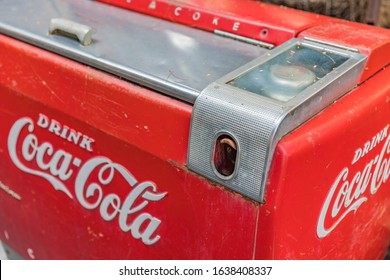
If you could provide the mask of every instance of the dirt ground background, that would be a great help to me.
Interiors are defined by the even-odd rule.
[[[263,2],[286,6],[293,8],[299,9],[344,19],[354,21],[381,26],[383,27],[390,28],[390,0],[257,0]]]

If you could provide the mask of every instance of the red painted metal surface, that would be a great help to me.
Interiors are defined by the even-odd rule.
[[[251,38],[278,45],[296,36],[299,32],[319,23],[332,22],[335,20],[328,17],[312,14],[287,8],[283,8],[268,4],[247,0],[225,0],[221,1],[205,0],[175,1],[166,0],[146,1],[99,0],[99,1],[146,14],[210,31],[219,30]]]
[[[101,73],[97,71],[8,38],[0,36],[0,90],[1,94],[0,153],[0,234],[0,238],[25,258],[98,259],[217,258],[251,258],[253,254],[258,206],[236,194],[227,191],[186,170],[184,166],[191,108],[187,105]],[[161,238],[150,246],[135,237],[138,231],[133,227],[129,232],[124,224],[130,227],[139,216],[146,213],[162,222],[149,239]],[[40,113],[56,121],[62,128],[66,127],[94,139],[90,151],[63,138],[63,130],[57,135],[55,126],[50,133],[50,126],[39,120]],[[126,197],[137,192],[137,186],[144,183],[156,185],[156,193],[165,196],[157,201],[138,196],[133,204],[125,205]],[[30,120],[18,133],[10,134],[19,121]],[[114,199],[107,212],[102,205],[109,195]],[[53,181],[62,183],[67,190],[55,189]],[[105,213],[116,216],[107,222],[101,215]],[[141,225],[139,232],[144,232],[149,220]],[[145,202],[149,203],[139,211],[133,210]],[[11,158],[13,145],[16,151],[16,159]],[[94,182],[99,185],[95,191],[89,186]],[[88,171],[100,159],[103,163]],[[99,171],[106,169],[99,179]],[[108,176],[112,172],[114,176],[111,181]],[[70,158],[69,169],[65,161]],[[121,217],[127,217],[125,222],[120,221]],[[97,195],[102,189],[102,199]],[[23,145],[29,148],[23,153]],[[51,162],[52,168],[44,168]],[[87,198],[88,189],[92,196]],[[110,163],[119,164],[114,168]],[[148,191],[155,193],[150,186]]]
[[[383,259],[390,240],[390,133],[389,129],[390,121],[390,86],[389,81],[390,69],[387,68],[286,137],[279,143],[270,176],[265,205],[260,210],[259,226],[264,225],[258,234],[256,258],[319,259]],[[318,236],[317,231],[325,231],[329,233],[325,236]],[[325,214],[322,222],[321,212]]]
[[[299,37],[304,38],[306,37],[356,49],[361,53],[365,54],[369,57],[360,78],[360,82],[364,81],[369,77],[373,75],[389,64],[390,60],[390,30],[362,24],[358,23],[354,23],[343,21],[340,22],[326,23],[310,28],[299,34]]]
[[[182,3],[183,15],[186,8],[202,7],[203,11],[219,11],[222,15],[231,14],[246,23],[256,23],[256,12],[248,7],[267,7],[256,34],[265,26],[279,31],[269,32],[269,42],[280,44],[292,36],[310,37],[356,48],[370,56],[363,77],[364,83],[287,136],[278,144],[268,182],[265,205],[261,205],[188,171],[185,167],[192,106],[7,37],[0,37],[0,239],[26,258],[49,259],[251,259],[363,259],[383,258],[390,239],[390,149],[389,138],[390,97],[389,68],[382,69],[389,61],[389,31],[339,21],[331,28],[322,17],[247,1],[238,2],[230,1],[194,1]],[[297,19],[277,23],[276,10],[287,18]],[[194,13],[189,13],[186,21],[176,21],[188,24]],[[161,2],[169,5],[169,1],[155,1],[159,6]],[[360,32],[356,27],[362,28],[369,33]],[[175,5],[166,11],[174,12]]]

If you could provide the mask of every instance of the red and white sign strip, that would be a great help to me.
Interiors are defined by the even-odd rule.
[[[206,6],[201,3],[192,3],[188,1],[183,2],[179,1],[159,0],[142,1],[130,0],[97,0],[99,1],[160,18],[197,28],[213,32],[216,30],[222,31],[249,38],[273,44],[280,44],[289,39],[294,37],[297,31],[281,26],[277,26],[269,23],[263,18],[263,20],[240,16],[242,14],[248,14],[248,11],[259,10],[260,13],[265,6],[267,9],[276,7],[254,2],[243,2],[237,5],[231,1],[228,3],[218,3],[221,5],[232,8],[232,12],[220,10],[217,3],[208,2]]]

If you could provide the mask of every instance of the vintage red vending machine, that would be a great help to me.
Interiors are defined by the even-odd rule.
[[[128,1],[116,0],[87,1],[65,0],[33,1],[3,0],[0,4],[0,239],[10,256],[31,259],[384,259],[390,239],[390,30],[247,0]]]

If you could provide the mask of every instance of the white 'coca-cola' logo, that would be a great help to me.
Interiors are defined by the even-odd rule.
[[[125,232],[130,232],[135,239],[141,239],[144,244],[149,245],[155,244],[161,237],[155,233],[161,223],[159,219],[144,211],[148,203],[159,201],[165,197],[167,193],[158,193],[156,185],[150,181],[138,182],[134,176],[122,165],[112,162],[109,158],[101,156],[92,157],[84,163],[80,159],[61,149],[55,150],[52,144],[48,142],[40,142],[37,136],[33,133],[35,128],[33,119],[24,117],[15,122],[8,135],[8,147],[10,158],[17,168],[26,173],[40,177],[48,181],[55,190],[65,193],[69,198],[73,199],[73,195],[64,183],[75,175],[74,192],[77,200],[85,209],[92,210],[98,209],[101,217],[106,221],[110,221],[117,217],[120,229]],[[103,194],[103,187],[110,185],[115,176],[120,176],[129,187],[129,193],[123,201],[116,193]],[[47,128],[56,135],[65,139],[65,131],[70,131],[69,127],[63,126],[60,133],[60,124],[56,121],[52,120],[49,128],[49,118],[41,113],[36,124],[43,128]],[[77,142],[88,151],[92,151],[91,146],[91,139],[83,135],[83,140]],[[33,169],[27,165],[34,162],[40,169]],[[23,130],[27,130],[27,135],[22,139],[21,135]],[[16,149],[21,146],[20,158]],[[74,133],[74,140],[78,134]],[[135,200],[142,201],[135,204]]]
[[[379,188],[389,179],[390,173],[390,136],[387,137],[387,131],[390,126],[386,126],[377,136],[373,137],[372,141],[368,141],[362,149],[358,149],[355,154],[352,165],[356,163],[359,159],[370,151],[378,144],[383,141],[384,144],[380,153],[374,156],[372,160],[367,163],[362,169],[352,174],[349,167],[343,168],[332,185],[322,208],[317,225],[317,235],[321,238],[325,237],[336,228],[339,223],[351,212],[356,212],[361,205],[368,200],[370,196],[375,195]],[[329,224],[327,227],[325,224],[326,219]]]

